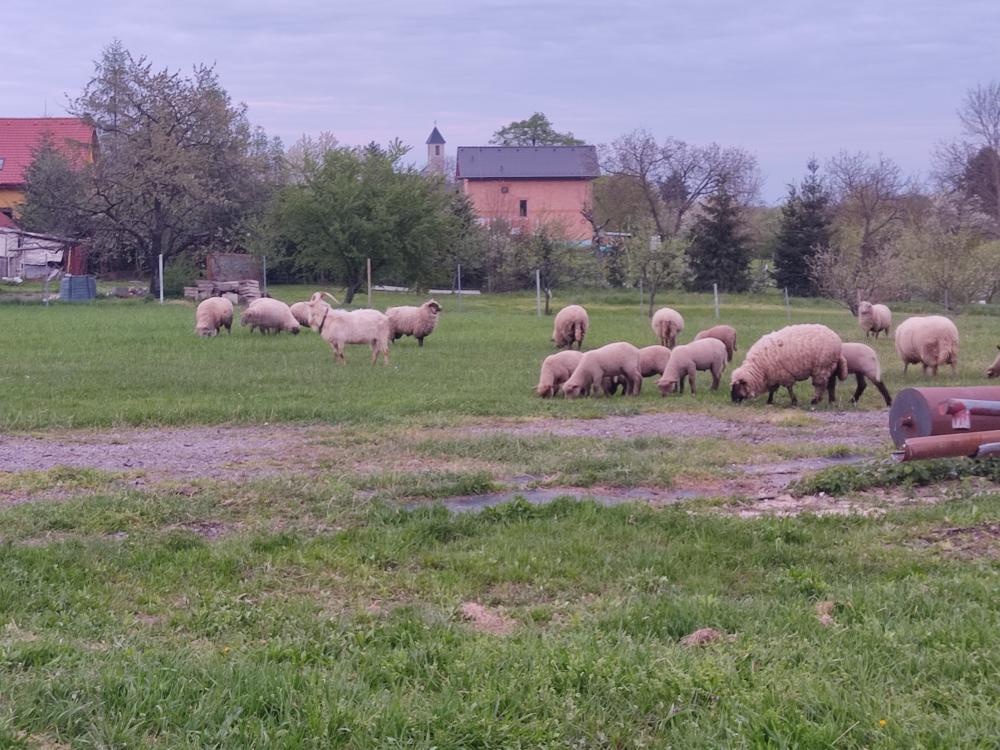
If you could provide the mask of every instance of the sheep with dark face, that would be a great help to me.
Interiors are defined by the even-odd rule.
[[[762,336],[748,351],[742,365],[731,373],[731,398],[734,403],[768,392],[768,404],[773,403],[774,395],[779,387],[786,386],[792,405],[798,403],[792,386],[799,380],[811,379],[814,389],[812,404],[820,402],[825,389],[831,404],[835,399],[835,381],[847,378],[847,364],[842,352],[842,344],[840,336],[822,324],[796,324]]]
[[[441,306],[436,300],[431,299],[419,306],[401,306],[391,307],[386,310],[386,314],[390,321],[392,329],[392,337],[394,341],[406,335],[412,336],[417,339],[419,348],[423,346],[423,340],[433,332],[437,324]]]
[[[852,403],[857,403],[867,386],[867,380],[871,380],[882,396],[887,406],[891,406],[892,398],[881,377],[881,368],[877,353],[870,347],[861,343],[844,342],[842,346],[842,353],[847,363],[847,374],[854,374],[856,378],[857,388],[851,399]]]

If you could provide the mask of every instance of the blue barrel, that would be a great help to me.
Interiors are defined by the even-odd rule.
[[[77,276],[65,275],[60,282],[59,299],[62,301],[79,302],[84,301],[93,301],[96,297],[96,277],[87,275]]]

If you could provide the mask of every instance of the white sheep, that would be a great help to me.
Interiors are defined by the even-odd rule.
[[[259,328],[262,333],[286,331],[295,334],[299,333],[300,325],[292,314],[288,305],[280,300],[262,297],[253,301],[244,311],[240,319],[241,326],[249,326],[252,332]]]
[[[695,379],[696,371],[707,370],[712,374],[712,390],[718,390],[721,372],[725,369],[727,358],[727,348],[723,342],[715,338],[704,338],[685,345],[680,345],[671,350],[670,358],[657,386],[663,396],[676,390],[682,394],[684,390],[684,379],[688,380],[692,396],[696,393]]]
[[[628,342],[615,342],[585,353],[571,376],[562,386],[562,392],[569,398],[590,395],[595,389],[603,388],[606,380],[621,376],[625,384],[625,395],[639,395],[641,389],[642,379],[639,367],[639,349]]]
[[[639,348],[639,361],[640,375],[644,378],[662,375],[668,364],[672,351],[664,346],[656,345]],[[620,376],[604,380],[603,387],[606,395],[614,395],[620,386],[625,391],[626,381]]]
[[[441,306],[436,300],[431,299],[420,306],[398,306],[388,308],[385,313],[390,320],[392,337],[394,341],[405,335],[410,335],[417,339],[419,348],[423,346],[423,341],[436,327]]]
[[[861,301],[858,307],[858,319],[860,327],[865,333],[867,338],[874,332],[876,340],[880,332],[884,331],[888,338],[890,334],[891,318],[891,310],[885,304],[873,304],[868,301]]]
[[[666,307],[656,310],[651,319],[651,326],[661,345],[673,349],[678,335],[684,328],[684,320],[680,313],[671,308]]]
[[[228,299],[221,297],[213,297],[203,300],[196,308],[195,332],[200,336],[206,337],[216,335],[223,326],[230,334],[233,320],[233,305]]]
[[[998,377],[1000,374],[1000,354],[998,354],[994,361],[991,365],[987,370],[985,374],[990,379]],[[996,349],[1000,350],[1000,345],[998,345]]]
[[[579,305],[570,305],[561,309],[555,316],[553,328],[552,340],[557,348],[572,347],[576,344],[578,350],[582,350],[582,344],[589,327],[589,317],[585,308]]]
[[[318,332],[323,339],[329,343],[333,350],[335,360],[345,364],[344,350],[345,344],[370,344],[372,352],[372,365],[376,364],[379,353],[383,358],[383,365],[388,365],[389,361],[388,351],[391,334],[391,325],[387,316],[378,310],[366,309],[347,311],[332,308],[322,299],[323,293],[315,292],[309,300],[309,315],[310,327]],[[336,298],[331,295],[325,294],[337,304]]]
[[[580,352],[575,350],[565,350],[546,357],[542,364],[538,384],[535,389],[536,394],[543,398],[551,397],[560,391],[561,385],[568,380],[584,355]]]
[[[856,378],[857,388],[851,399],[852,403],[857,403],[867,386],[866,378],[871,380],[883,397],[887,406],[891,406],[892,398],[882,380],[880,363],[876,351],[866,344],[845,342],[842,345],[842,354],[847,364],[847,374],[854,374]],[[830,376],[836,377],[836,374]]]
[[[938,366],[950,363],[953,374],[957,374],[957,366],[959,347],[959,333],[954,323],[946,317],[933,315],[912,317],[898,324],[895,335],[895,349],[904,364],[903,374],[906,374],[909,364],[921,363],[925,377],[929,368],[932,375],[936,377]]]
[[[831,374],[842,380],[847,377],[847,363],[843,356],[841,339],[834,331],[821,324],[796,324],[762,336],[748,351],[742,365],[731,373],[731,398],[735,403],[768,392],[768,404],[773,403],[774,394],[780,386],[786,387],[792,404],[798,403],[793,388],[795,381],[811,379],[815,391],[811,403],[818,403],[825,388],[831,403],[835,400],[835,381]]]
[[[714,338],[720,340],[725,344],[727,351],[727,361],[731,362],[735,351],[737,351],[737,345],[736,340],[737,334],[736,330],[732,326],[721,324],[699,332],[695,337],[695,341],[707,338]]]
[[[292,304],[290,307],[291,312],[302,327],[309,327],[309,301],[301,301]]]

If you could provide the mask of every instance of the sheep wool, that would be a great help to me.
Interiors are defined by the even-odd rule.
[[[290,310],[292,314],[302,327],[309,327],[309,302],[305,301],[301,301],[295,303],[290,306]]]
[[[876,340],[880,332],[885,332],[887,338],[890,334],[891,318],[891,311],[885,304],[874,304],[868,301],[861,301],[858,308],[858,321],[867,338],[874,332]]]
[[[953,374],[957,374],[957,365],[959,349],[959,333],[954,323],[945,316],[912,316],[897,326],[895,337],[895,349],[904,364],[903,374],[906,374],[909,364],[921,363],[924,375],[930,370],[932,375],[936,377],[938,366],[950,363]]]
[[[677,336],[684,330],[684,320],[680,313],[671,308],[665,307],[657,310],[651,318],[651,326],[661,345],[673,349],[676,343]]]
[[[765,335],[750,347],[741,366],[731,373],[731,398],[735,403],[768,392],[768,404],[773,403],[773,397],[779,387],[786,386],[792,405],[797,403],[793,388],[796,381],[810,379],[814,388],[813,405],[820,400],[825,388],[832,403],[835,399],[835,379],[831,379],[831,374],[842,380],[847,377],[847,363],[843,356],[841,339],[833,330],[821,324],[796,324]]]
[[[604,388],[605,380],[619,377],[623,379],[626,395],[640,395],[642,379],[639,368],[639,349],[628,342],[615,342],[585,353],[569,379],[562,385],[562,392],[569,398],[590,395],[594,390]]]
[[[871,380],[883,397],[887,406],[891,406],[892,400],[890,393],[882,381],[880,364],[877,353],[871,347],[861,343],[844,342],[842,346],[842,354],[847,364],[847,373],[855,375],[857,386],[856,390],[851,399],[852,403],[857,403],[867,386],[867,380]]]
[[[196,309],[195,332],[200,336],[207,337],[216,335],[223,326],[230,334],[233,318],[233,305],[228,299],[221,297],[212,297],[202,301]]]
[[[718,390],[721,373],[725,368],[727,360],[727,348],[723,342],[715,338],[704,338],[685,345],[676,346],[671,352],[670,358],[657,386],[663,396],[676,390],[683,394],[685,378],[689,382],[691,394],[696,394],[695,378],[696,372],[708,370],[712,375],[712,383],[711,390]]]
[[[344,349],[346,344],[369,344],[372,351],[371,364],[375,365],[380,353],[384,366],[389,364],[388,352],[391,335],[391,325],[388,317],[380,311],[371,309],[358,309],[350,312],[332,308],[322,299],[323,293],[315,292],[309,302],[309,315],[310,327],[318,332],[322,338],[330,344],[336,361],[346,364]],[[332,295],[326,295],[335,301]]]
[[[585,308],[579,305],[570,305],[561,309],[555,316],[553,329],[552,340],[557,348],[572,348],[575,343],[578,350],[582,350],[582,344],[589,327],[589,317]]]
[[[727,325],[717,325],[702,331],[695,335],[695,341],[705,338],[714,338],[720,340],[725,344],[727,352],[727,361],[731,362],[735,351],[737,351],[736,337],[737,333],[734,327]]]
[[[1000,376],[1000,355],[999,353],[985,373],[987,377],[991,379]],[[1000,350],[1000,345],[998,345],[996,349]]]
[[[584,355],[580,352],[575,350],[565,350],[549,356],[545,358],[542,364],[538,383],[535,389],[536,394],[543,398],[552,397],[558,393],[561,387],[570,377]]]
[[[259,328],[262,333],[287,331],[295,334],[299,333],[300,326],[287,304],[279,300],[271,298],[259,298],[251,303],[241,315],[241,326],[249,326],[252,332]]]
[[[438,302],[432,299],[419,306],[401,306],[391,307],[386,310],[386,314],[390,321],[392,339],[397,340],[406,334],[417,338],[419,348],[423,346],[424,338],[434,331],[438,320],[438,315],[442,308]]]

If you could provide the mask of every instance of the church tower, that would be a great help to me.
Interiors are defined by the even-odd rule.
[[[444,150],[445,140],[435,125],[426,142],[427,146],[427,172],[433,174],[444,175],[445,169],[445,157]]]

